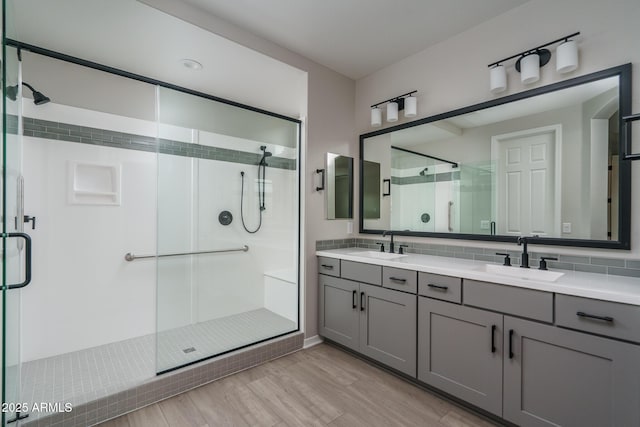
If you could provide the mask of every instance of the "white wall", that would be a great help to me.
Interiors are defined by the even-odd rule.
[[[419,117],[425,117],[495,98],[488,90],[488,64],[494,61],[574,32],[579,31],[580,66],[575,72],[561,76],[556,74],[552,62],[542,69],[540,82],[524,87],[519,81],[519,75],[513,68],[513,62],[508,63],[508,90],[499,97],[630,62],[634,63],[633,78],[633,112],[640,110],[640,52],[636,44],[640,37],[640,3],[634,0],[620,0],[604,3],[597,0],[534,0],[527,3],[463,33],[361,79],[356,82],[356,129],[359,134],[371,131],[368,106],[401,93],[418,89]],[[640,223],[634,221],[632,225],[632,250],[628,252],[553,247],[553,252],[589,254],[605,256],[640,257]],[[635,218],[640,210],[640,188],[633,187],[632,211]],[[446,244],[505,247],[506,245],[450,240]],[[634,134],[635,152],[640,151],[640,135]],[[640,161],[633,164],[633,176],[640,174]]]

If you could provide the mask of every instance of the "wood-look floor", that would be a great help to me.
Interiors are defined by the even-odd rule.
[[[335,427],[410,426],[458,427],[494,425],[469,412],[330,345],[321,344],[233,375],[101,424],[100,427],[177,427],[186,426],[203,427],[236,426],[329,426]]]

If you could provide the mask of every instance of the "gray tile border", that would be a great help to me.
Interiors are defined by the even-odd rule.
[[[640,260],[631,260],[627,259],[626,262],[626,268],[639,269],[640,269]]]
[[[555,261],[549,261],[548,260],[547,265],[549,269],[559,269],[573,271],[574,269],[574,264]]]
[[[607,274],[607,267],[603,266],[587,264],[575,264],[574,267],[574,271],[593,273]]]
[[[559,255],[558,258],[559,258],[559,262],[571,263],[576,264],[589,264],[591,259],[587,256],[581,256],[563,255]]]
[[[463,252],[467,253],[482,254],[486,254],[487,252],[484,248],[474,247],[464,247],[463,250]],[[459,247],[458,252],[460,249]]]
[[[609,258],[591,257],[591,264],[596,265],[604,265],[614,267],[624,267],[625,265],[625,260],[623,259]]]
[[[156,152],[173,155],[246,164],[251,165],[257,165],[261,157],[260,154],[216,147],[212,147],[159,138],[88,127],[24,117],[23,122],[23,135],[33,137],[79,143],[150,152]],[[296,159],[291,159],[272,156],[267,162],[267,167],[290,170],[296,170]],[[7,131],[13,134],[17,134],[17,117],[9,115]]]

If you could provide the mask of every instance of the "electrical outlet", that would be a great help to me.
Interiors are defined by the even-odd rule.
[[[480,223],[480,229],[486,230],[490,228],[490,221],[488,220],[481,220]]]
[[[347,234],[353,234],[353,222],[351,221],[347,221]]]
[[[572,231],[572,224],[570,223],[562,223],[562,232],[565,233],[571,233]]]

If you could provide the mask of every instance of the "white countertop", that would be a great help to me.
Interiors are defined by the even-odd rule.
[[[529,279],[508,277],[503,275],[479,271],[479,268],[488,262],[436,256],[413,254],[408,254],[404,257],[388,260],[371,258],[365,255],[358,255],[357,252],[370,252],[372,249],[356,248],[315,251],[316,255],[326,257],[371,264],[419,271],[495,283],[563,294],[630,304],[640,305],[640,278],[570,271],[566,270],[554,270],[565,274],[554,282],[548,282]]]

